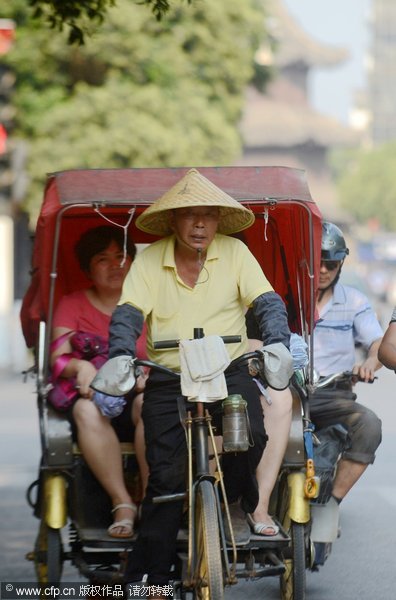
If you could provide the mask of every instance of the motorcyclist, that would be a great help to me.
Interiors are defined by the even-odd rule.
[[[374,372],[381,367],[377,354],[383,333],[380,325],[366,296],[355,288],[341,284],[339,280],[343,262],[349,253],[342,231],[334,223],[324,222],[322,230],[321,262],[318,295],[316,305],[318,316],[314,332],[314,367],[321,377],[335,373],[349,370],[366,382],[374,379]],[[310,399],[310,410],[312,421],[317,429],[336,424],[342,424],[348,432],[347,443],[341,458],[338,463],[336,476],[333,485],[332,496],[339,504],[375,458],[375,452],[381,441],[381,421],[372,410],[355,401],[356,395],[352,390],[353,384],[348,385],[336,383],[332,389],[317,390]],[[355,344],[361,344],[368,354],[362,362],[356,362]]]

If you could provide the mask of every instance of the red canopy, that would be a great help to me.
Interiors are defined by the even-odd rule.
[[[135,211],[133,220],[127,231],[136,244],[146,244],[157,239],[135,228],[135,217],[158,198],[184,175],[189,168],[70,170],[49,175],[37,227],[33,255],[33,270],[32,281],[23,301],[21,316],[22,326],[27,345],[35,346],[39,320],[51,321],[53,308],[61,296],[89,284],[80,270],[74,252],[74,245],[84,230],[104,224],[104,217],[123,225],[127,223],[131,211]],[[320,262],[321,215],[309,192],[304,171],[286,167],[197,167],[200,172],[230,195],[253,210],[256,216],[255,224],[237,236],[245,241],[260,263],[267,277],[276,291],[283,297],[287,305],[291,330],[301,333],[310,331],[313,323],[314,301]]]

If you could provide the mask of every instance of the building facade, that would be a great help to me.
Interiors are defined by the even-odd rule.
[[[348,58],[347,50],[323,44],[306,34],[284,6],[280,0],[275,0],[270,4],[271,10],[271,33],[275,42],[275,52],[271,52],[267,45],[258,50],[257,60],[272,62],[275,75],[263,94],[251,86],[247,91],[245,108],[241,124],[241,134],[244,142],[243,153],[237,164],[242,165],[282,165],[303,169],[306,173],[311,193],[325,217],[340,221],[349,220],[338,206],[337,195],[329,164],[329,151],[333,148],[356,144],[357,137],[356,133],[333,118],[319,113],[311,107],[309,93],[309,77],[313,69],[336,67]]]

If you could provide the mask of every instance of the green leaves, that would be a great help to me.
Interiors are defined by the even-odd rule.
[[[45,21],[51,28],[59,31],[63,31],[65,26],[69,27],[68,42],[71,44],[78,44],[80,45],[84,43],[84,36],[92,34],[92,25],[100,25],[103,21],[107,13],[107,10],[115,5],[116,0],[63,0],[59,2],[59,0],[28,0],[33,10],[33,18],[39,19]]]
[[[19,7],[12,16],[17,22],[17,41],[6,59],[18,75],[14,98],[17,110],[17,134],[29,141],[30,151],[28,166],[31,183],[27,205],[32,213],[37,214],[46,173],[71,168],[175,166],[232,164],[241,152],[238,125],[244,100],[244,91],[253,74],[253,59],[259,39],[264,38],[264,17],[255,0],[217,0],[171,3],[164,19],[157,21],[145,5],[129,0],[121,0],[108,12],[99,30],[81,46],[69,46],[66,32],[55,34],[31,19],[24,0],[15,0],[12,7]],[[87,3],[75,2],[83,8]]]
[[[396,230],[396,189],[395,185],[396,159],[396,143],[392,142],[370,150],[362,150],[351,153],[344,161],[344,169],[339,181],[339,187],[341,203],[356,219],[360,223],[364,223],[373,217],[387,230]]]
[[[27,0],[33,10],[33,18],[43,21],[51,28],[62,32],[66,26],[68,30],[68,43],[71,44],[81,45],[85,43],[87,37],[90,37],[95,29],[102,24],[107,16],[108,10],[116,5],[116,0]],[[167,0],[135,0],[136,4],[148,6],[157,20],[161,20],[164,15],[170,10],[170,2]],[[189,5],[192,0],[186,0]]]

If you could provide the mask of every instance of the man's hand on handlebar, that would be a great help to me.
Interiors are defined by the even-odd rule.
[[[375,377],[375,369],[377,362],[377,360],[369,356],[362,365],[357,364],[355,365],[352,372],[356,377],[352,379],[352,383],[355,384],[359,381],[363,381],[367,383],[374,381]]]
[[[370,379],[361,378],[358,372],[355,373],[351,371],[344,371],[322,377],[316,382],[315,387],[317,389],[323,389],[329,386],[335,385],[333,384],[350,382],[354,385],[358,382],[372,383],[378,378],[374,376]]]
[[[135,373],[135,358],[128,355],[123,355],[110,358],[99,370],[89,386],[95,390],[110,396],[122,396],[126,394],[135,387],[136,382]]]
[[[249,373],[253,376],[259,375],[261,379],[274,389],[278,390],[282,390],[288,387],[291,378],[293,374],[293,359],[288,349],[281,343],[269,344],[256,351],[256,357],[251,360],[249,366]]]

